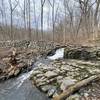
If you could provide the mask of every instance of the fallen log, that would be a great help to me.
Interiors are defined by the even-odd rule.
[[[96,75],[94,75],[88,78],[78,82],[75,84],[71,86],[58,96],[56,96],[52,99],[55,100],[65,100],[65,99],[76,91],[80,89],[81,87],[85,86],[94,81],[96,81],[100,79],[100,74]]]

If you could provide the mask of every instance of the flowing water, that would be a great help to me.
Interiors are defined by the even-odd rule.
[[[49,100],[44,94],[40,92],[37,88],[33,87],[31,81],[29,80],[29,76],[30,77],[32,73],[34,69],[34,68],[33,69],[33,70],[32,70],[29,72],[23,74],[16,78],[10,79],[4,82],[1,82],[0,85],[0,100]],[[50,61],[48,60],[49,58],[50,60],[54,60],[59,58],[63,58],[64,53],[64,49],[63,48],[56,50],[56,51],[55,55],[48,57],[47,57],[48,59],[44,59],[44,58],[39,59],[34,65],[35,66],[32,66],[35,67],[38,63],[42,63],[49,64]]]
[[[62,59],[64,56],[64,48],[61,48],[56,50],[54,55],[50,56],[47,56],[47,58],[51,60]]]
[[[49,100],[44,94],[40,92],[37,88],[33,87],[31,81],[30,82],[29,78],[31,75],[34,69],[29,72],[23,74],[16,78],[8,80],[4,82],[0,83],[0,100]],[[39,60],[38,63],[40,62]]]

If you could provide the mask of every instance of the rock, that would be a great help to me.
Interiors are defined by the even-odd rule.
[[[65,65],[67,63],[64,61],[62,61],[62,64]]]
[[[36,77],[39,78],[43,77],[43,74],[39,73],[41,74],[37,74]]]
[[[46,83],[50,83],[48,84],[52,83],[57,80],[56,77],[52,77],[54,78],[50,78],[46,80]]]
[[[64,91],[65,89],[74,84],[75,84],[76,80],[74,79],[69,78],[71,77],[65,77],[62,81],[60,88],[60,89]]]
[[[98,73],[100,73],[100,69],[94,68],[88,68],[87,71],[88,69],[89,73],[93,74]]]
[[[23,62],[19,63],[17,66],[18,68],[22,68],[27,66],[28,65]]]
[[[33,58],[32,60],[31,58],[27,63],[28,66],[32,66],[34,62]]]
[[[4,70],[7,74],[9,72],[12,71],[14,68],[15,67],[11,65],[9,68]]]
[[[0,67],[0,75],[2,73],[2,69]]]
[[[39,67],[43,65],[42,63],[38,63],[37,66]]]
[[[84,93],[84,97],[88,97],[90,95],[88,93]]]
[[[10,71],[7,76],[9,78],[13,76],[15,71],[14,69]]]
[[[57,73],[56,73],[52,71],[49,71],[44,74],[44,75],[49,78],[51,78],[57,76]]]
[[[16,65],[17,63],[17,59],[16,61],[15,55],[11,55],[9,62],[11,65]]]
[[[38,70],[34,71],[33,72],[34,77],[35,76],[39,74],[42,74],[42,72]]]
[[[70,96],[65,100],[81,100],[81,98],[79,94],[75,94]]]
[[[55,54],[56,50],[56,49],[52,50],[46,54],[48,55],[46,56],[53,56]]]
[[[41,90],[44,92],[46,92],[53,86],[49,85],[44,85],[46,86],[41,86]]]
[[[7,63],[9,62],[10,58],[11,57],[7,58],[3,58],[2,60]]]
[[[6,80],[6,77],[3,75],[4,76],[0,76],[0,81],[2,81]]]
[[[55,97],[60,95],[56,92],[55,92],[52,97],[54,98]]]
[[[38,52],[32,51],[34,50],[30,51],[31,49],[30,48],[26,49],[21,48],[17,48],[17,53],[16,55],[14,51],[12,55],[12,51],[10,55],[8,52],[5,56],[5,53],[1,58],[0,56],[1,59],[0,64],[0,68],[2,68],[2,70],[0,70],[0,80],[4,79],[8,79],[14,77],[16,77],[18,74],[30,71],[31,70],[33,66],[30,66],[34,64],[33,63],[36,58],[37,54],[36,53]],[[8,50],[7,48],[6,51]],[[2,52],[1,53],[2,55]]]
[[[54,69],[54,72],[58,74],[59,74],[61,70],[59,68],[55,68],[57,69]]]
[[[53,66],[49,66],[45,65],[41,68],[44,70],[48,70],[51,71],[55,69]]]
[[[35,83],[44,83],[45,82],[46,84],[47,79],[43,77],[39,78],[38,77],[35,81],[37,82]]]
[[[64,76],[58,76],[57,79],[57,83],[61,84],[63,77]]]
[[[47,95],[49,96],[47,97],[52,97],[53,95],[56,91],[56,87],[51,87],[48,91]]]
[[[47,83],[43,82],[39,82],[41,83],[35,83],[37,87],[43,86]]]
[[[61,68],[61,70],[70,71],[72,68],[71,69],[70,65],[62,65]]]
[[[93,49],[94,48],[90,49],[86,47],[77,47],[71,48],[72,47],[68,48],[65,48],[64,55],[65,58],[75,59],[86,60],[96,60],[97,58],[97,51],[93,51]]]
[[[59,76],[58,75],[57,80],[62,80],[63,78],[63,76]]]
[[[16,76],[20,73],[20,69],[16,69],[14,73],[14,76]]]

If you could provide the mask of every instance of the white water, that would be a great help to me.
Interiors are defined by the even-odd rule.
[[[59,50],[58,48],[53,56],[47,56],[47,58],[51,60],[62,59],[64,56],[64,48],[60,48]]]
[[[15,82],[13,82],[12,86],[8,89],[10,89],[14,87],[16,87],[16,89],[20,88],[21,86],[25,81],[25,80],[29,79],[32,74],[34,70],[35,69],[32,70],[28,72],[23,74],[16,79]],[[58,59],[62,59],[64,56],[64,48],[59,48],[61,49],[57,49],[55,53],[55,55],[51,56],[47,56],[48,59],[53,60]],[[45,60],[46,60],[46,59],[45,58]],[[40,60],[40,62],[41,62],[41,61]]]
[[[34,70],[34,67],[32,70],[19,76],[16,80],[16,82],[14,82],[12,86],[10,88],[16,87],[16,89],[20,88],[23,84],[25,81],[25,80],[29,79],[32,74]],[[44,63],[49,62],[45,59],[43,60],[44,59],[39,59],[39,61],[38,61],[33,65],[37,66],[38,63]],[[46,61],[47,62],[45,62],[45,61]]]
[[[15,87],[17,89],[21,87],[25,81],[25,80],[29,79],[32,74],[34,70],[34,69],[30,71],[26,73],[25,73],[20,76],[13,82],[12,81],[12,85],[8,88],[11,89]],[[61,48],[56,50],[54,55],[52,56],[47,56],[47,58],[51,60],[62,59],[64,56],[64,48]],[[39,62],[41,62],[40,60]],[[45,60],[46,62],[46,59]],[[42,59],[42,61],[43,61],[43,60]]]
[[[9,92],[10,90],[10,93],[14,91],[11,90],[17,91],[16,90],[20,89],[20,88],[23,84],[25,81],[25,80],[29,79],[33,72],[33,70],[32,70],[27,73],[25,73],[20,76],[14,80],[12,81],[11,79],[11,83],[9,79],[7,83],[5,81],[4,85],[5,83],[5,87],[0,89],[0,94],[9,94]],[[10,82],[10,83],[9,84],[9,82]],[[1,99],[0,98],[0,100],[1,100]]]
[[[17,78],[17,88],[19,88],[24,82],[26,80],[29,78],[30,78],[31,74],[32,76],[33,70],[32,70],[29,72],[24,74]]]
[[[18,85],[15,87],[20,88],[21,86],[24,82],[26,79],[27,81],[28,77],[29,79],[32,74],[34,70],[34,69],[28,72],[29,73],[24,73],[24,74],[17,78],[16,83],[13,85]],[[48,59],[53,60],[58,59],[62,59],[64,56],[64,48],[59,48],[61,49],[57,49],[55,53],[55,55],[51,56],[47,56]]]
[[[49,100],[46,96],[39,91],[38,92],[37,88],[33,87],[31,83],[28,79],[32,73],[33,71],[34,70],[31,71],[27,73],[25,73],[17,78],[5,81],[4,83],[0,83],[0,100],[34,100],[32,99],[39,100]]]
[[[0,100],[33,100],[34,97],[35,99],[36,100],[49,100],[47,97],[35,88],[33,88],[31,83],[30,83],[29,79],[32,74],[34,70],[34,67],[36,67],[38,63],[44,63],[49,64],[47,63],[51,60],[41,58],[41,59],[38,60],[34,65],[32,70],[26,73],[25,73],[14,79],[7,80],[6,82],[2,83],[0,83]]]
[[[34,69],[29,72],[24,74],[17,78],[17,82],[16,85],[17,83],[17,88],[19,88],[24,82],[26,80],[32,75]],[[47,56],[48,59],[53,60],[58,59],[62,59],[64,56],[64,48],[59,48],[61,49],[57,49],[55,53],[55,55],[51,56]]]

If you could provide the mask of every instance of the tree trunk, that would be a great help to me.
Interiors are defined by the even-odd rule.
[[[58,96],[56,96],[52,99],[55,100],[64,100],[65,99],[73,93],[78,90],[82,87],[87,85],[88,84],[93,81],[99,80],[100,78],[100,73],[99,75],[95,75],[81,81],[80,81],[74,85],[69,87],[69,88],[62,93]]]

